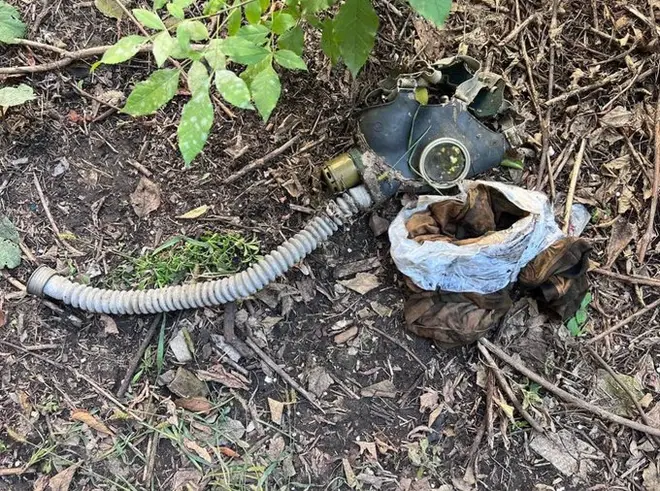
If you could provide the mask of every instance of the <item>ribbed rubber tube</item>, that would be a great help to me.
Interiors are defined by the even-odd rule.
[[[54,299],[78,309],[96,313],[133,315],[150,314],[218,305],[249,297],[282,275],[326,240],[359,211],[368,209],[373,203],[364,186],[358,186],[329,202],[324,212],[310,221],[305,228],[246,270],[223,279],[194,284],[168,287],[158,289],[121,291],[96,288],[72,282],[49,267],[42,266],[31,275],[27,287],[29,293]]]

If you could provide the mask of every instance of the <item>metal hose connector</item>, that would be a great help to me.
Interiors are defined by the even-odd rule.
[[[78,309],[96,313],[133,315],[150,314],[218,305],[249,297],[283,274],[314,250],[361,210],[367,210],[372,204],[372,199],[364,186],[357,186],[329,202],[324,212],[310,221],[306,227],[246,270],[222,279],[200,283],[154,289],[121,291],[97,288],[75,283],[60,275],[50,267],[41,266],[31,276],[27,285],[28,293],[57,300]]]

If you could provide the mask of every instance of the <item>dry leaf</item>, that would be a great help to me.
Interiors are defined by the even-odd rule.
[[[616,260],[621,253],[628,245],[634,237],[635,230],[629,222],[624,217],[618,217],[615,221],[612,228],[610,240],[607,245],[606,254],[607,260],[604,267],[608,268],[613,265]]]
[[[214,447],[213,450],[215,451],[216,455],[220,454],[220,455],[231,458],[240,458],[240,454],[234,450],[228,447],[224,446],[220,446],[218,447]]]
[[[308,377],[308,390],[315,394],[317,397],[321,397],[325,392],[334,382],[333,378],[331,377],[323,367],[316,367],[309,372]]]
[[[6,431],[9,438],[18,443],[25,443],[28,441],[27,440],[26,436],[16,431],[9,427],[6,427]]]
[[[208,205],[202,205],[187,212],[179,216],[176,218],[183,219],[195,219],[200,217],[207,213],[210,208]]]
[[[230,388],[248,390],[249,381],[241,375],[233,372],[228,372],[222,365],[218,364],[209,368],[209,371],[199,370],[196,372],[199,379],[203,381],[211,381],[220,383]]]
[[[364,397],[383,397],[392,398],[396,397],[396,388],[393,383],[389,380],[383,380],[383,381],[376,383],[362,389],[360,394]]]
[[[190,398],[180,398],[173,401],[177,407],[185,409],[192,412],[201,413],[208,413],[212,410],[213,406],[206,398],[202,397],[194,397]]]
[[[6,324],[6,314],[0,307],[0,328],[5,326]]]
[[[441,413],[443,408],[442,405],[440,405],[437,407],[429,414],[428,427],[432,429],[433,425]]]
[[[377,437],[375,437],[375,442],[379,453],[383,454],[384,455],[391,451],[392,452],[396,452],[396,450],[393,446],[386,442],[381,440]]]
[[[373,301],[369,303],[371,307],[374,311],[377,314],[382,317],[389,317],[392,315],[393,309],[389,307],[383,305],[377,302]]]
[[[171,491],[200,491],[199,485],[203,477],[200,471],[193,469],[178,469],[175,473],[171,481]]]
[[[634,113],[622,106],[616,106],[610,111],[608,113],[601,117],[600,121],[604,127],[619,128],[631,126],[634,124]]]
[[[493,396],[493,400],[500,408],[511,422],[513,424],[515,424],[514,409],[512,405],[507,404],[504,400],[497,397]]]
[[[642,474],[644,487],[645,491],[660,491],[660,464],[656,462],[651,461],[647,467],[644,470]]]
[[[549,433],[545,434],[535,433],[530,443],[530,447],[538,454],[549,462],[558,470],[563,474],[570,477],[578,476],[584,479],[588,479],[588,474],[596,470],[595,459],[604,458],[602,452],[589,444],[575,437],[576,436],[567,430],[560,430],[556,433]]]
[[[268,399],[268,403],[271,415],[272,422],[281,426],[284,405],[282,402],[269,398]]]
[[[274,460],[279,460],[281,459],[286,447],[286,443],[281,435],[277,434],[270,439],[268,446],[267,453],[270,458]]]
[[[432,411],[438,407],[439,401],[439,393],[434,390],[429,390],[420,396],[420,413],[424,413],[428,410]]]
[[[366,442],[356,441],[355,443],[359,446],[360,450],[360,455],[363,455],[366,450],[368,456],[372,460],[377,460],[377,451],[375,442]]]
[[[145,217],[157,209],[158,209],[161,203],[160,190],[158,185],[145,177],[142,177],[139,182],[135,190],[130,196],[130,201],[135,213],[141,218]]]
[[[628,186],[624,186],[618,200],[617,207],[617,213],[620,215],[624,214],[629,211],[632,205],[633,196],[633,192]]]
[[[206,449],[202,447],[193,440],[187,439],[189,438],[184,438],[183,441],[184,446],[188,449],[194,451],[197,455],[210,464],[213,462],[212,457]]]
[[[60,472],[54,476],[50,479],[48,487],[49,491],[68,491],[72,480],[77,469],[81,465],[77,463]]]
[[[100,433],[108,435],[113,435],[113,432],[103,423],[98,419],[86,411],[82,410],[76,410],[71,413],[71,419],[81,422]]]
[[[367,293],[380,285],[377,276],[371,273],[357,273],[354,278],[347,280],[340,280],[338,283],[362,295]]]
[[[353,339],[358,333],[358,327],[354,326],[345,331],[336,335],[334,338],[334,342],[337,344],[343,344]]]
[[[116,323],[113,318],[109,316],[104,314],[100,314],[99,317],[101,321],[104,326],[104,333],[110,335],[119,335],[119,331]]]
[[[49,476],[45,475],[42,475],[34,482],[32,491],[45,491],[48,485],[50,480]]]
[[[355,488],[357,484],[356,476],[352,468],[348,459],[344,458],[342,460],[342,464],[347,484],[351,488]]]
[[[22,390],[18,390],[16,394],[20,405],[25,415],[29,416],[32,411],[32,406],[29,400],[29,396],[26,392]]]

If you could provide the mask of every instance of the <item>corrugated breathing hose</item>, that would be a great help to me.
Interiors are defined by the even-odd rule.
[[[96,313],[137,315],[150,314],[218,305],[249,297],[282,275],[331,236],[354,215],[371,207],[372,200],[368,191],[362,185],[350,189],[345,193],[329,202],[324,212],[310,221],[305,228],[243,272],[218,280],[156,289],[123,291],[102,289],[74,283],[49,267],[41,266],[30,277],[27,286],[28,293],[54,299],[78,309]]]

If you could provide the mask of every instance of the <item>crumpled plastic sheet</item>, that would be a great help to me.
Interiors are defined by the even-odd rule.
[[[502,183],[482,181],[464,181],[459,196],[420,196],[415,206],[404,207],[392,223],[388,231],[391,244],[390,254],[399,271],[410,278],[415,285],[424,290],[430,291],[441,290],[447,292],[469,292],[488,294],[502,289],[516,280],[521,269],[552,244],[564,236],[557,224],[548,198],[541,193]],[[516,222],[510,228],[487,235],[475,243],[461,246],[446,242],[430,242],[419,243],[409,237],[405,223],[413,214],[423,211],[432,203],[445,200],[456,200],[465,201],[468,189],[481,185],[496,189],[520,209],[530,214]]]

